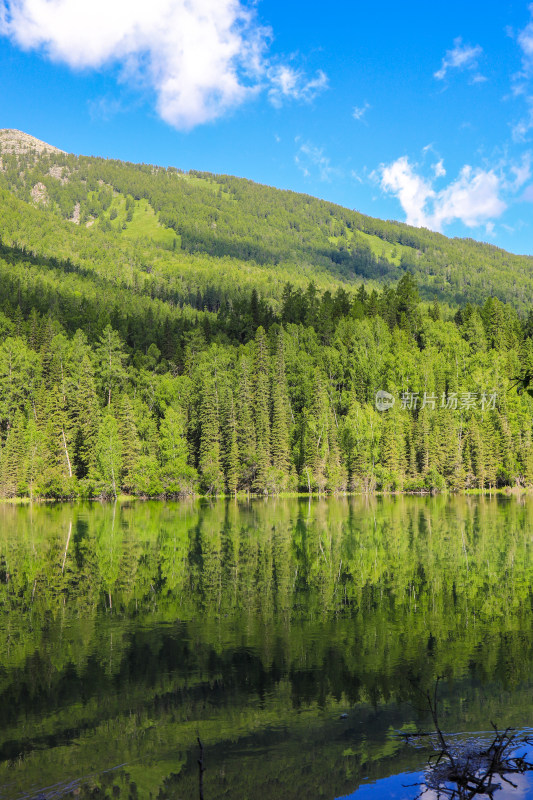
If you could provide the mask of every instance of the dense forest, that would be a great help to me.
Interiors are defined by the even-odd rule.
[[[485,489],[533,485],[532,399],[521,388],[533,371],[533,314],[527,308],[532,261],[471,242],[455,241],[394,223],[380,223],[320,201],[235,179],[56,154],[3,153],[0,186],[0,491],[4,497],[115,497],[121,493],[149,496],[251,493]],[[381,389],[396,398],[393,408],[379,412],[374,399]],[[438,256],[463,258],[450,272]],[[468,290],[456,283],[468,275]]]
[[[533,367],[533,319],[523,322],[510,307],[491,299],[480,307],[467,305],[448,320],[441,319],[438,303],[422,308],[413,278],[407,273],[395,287],[368,294],[363,285],[352,299],[344,290],[319,295],[312,283],[304,292],[287,285],[279,315],[253,292],[248,300],[194,320],[117,317],[80,317],[75,325],[33,306],[20,285],[16,304],[4,296],[0,327],[0,408],[3,442],[0,458],[0,481],[4,496],[116,496],[120,491],[145,496],[250,492],[265,494],[297,490],[314,492],[463,489],[530,485],[533,481],[532,401],[527,393],[519,395],[515,379]],[[377,411],[374,399],[380,388],[388,391],[398,400],[390,410]]]

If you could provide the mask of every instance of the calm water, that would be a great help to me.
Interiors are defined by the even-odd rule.
[[[399,498],[381,499],[257,501],[246,504],[202,503],[0,508],[0,798],[113,798],[186,800],[198,796],[198,734],[204,745],[204,793],[206,800],[264,800],[413,798],[418,791],[402,787],[423,771],[428,752],[405,745],[397,730],[430,726],[421,695],[442,674],[441,727],[464,736],[489,730],[490,721],[519,728],[533,725],[533,500],[470,498]],[[533,796],[533,784],[521,777],[518,797]]]

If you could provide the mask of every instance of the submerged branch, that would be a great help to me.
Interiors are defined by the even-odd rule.
[[[407,743],[420,737],[429,737],[435,740],[436,760],[429,759],[426,769],[424,783],[409,784],[421,789],[415,800],[417,800],[430,791],[435,793],[437,798],[446,798],[450,800],[474,800],[481,797],[492,798],[495,792],[502,788],[501,780],[516,789],[518,787],[508,776],[533,771],[533,764],[526,759],[526,755],[516,753],[520,747],[533,745],[533,741],[526,737],[521,736],[511,728],[501,731],[491,722],[495,734],[488,744],[480,740],[476,742],[451,743],[445,736],[440,726],[438,714],[438,690],[440,678],[438,678],[432,695],[428,692],[424,694],[435,728],[434,732],[423,732],[404,734]]]

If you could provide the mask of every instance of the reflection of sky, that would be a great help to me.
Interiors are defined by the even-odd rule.
[[[424,772],[414,772],[412,773],[403,773],[360,786],[356,791],[336,800],[414,800],[424,786],[414,787],[408,784],[422,783],[424,778]],[[533,773],[508,776],[518,788],[514,788],[498,780],[502,787],[497,793],[498,800],[521,800],[533,798]],[[437,800],[437,795],[434,791],[430,790],[423,795],[424,800]],[[479,799],[488,797],[486,795],[481,795]]]
[[[397,775],[382,779],[370,784],[365,784],[351,794],[338,799],[339,800],[376,800],[379,798],[389,798],[392,800],[413,800],[420,791],[419,787],[412,787],[406,788],[406,785],[421,782],[425,775],[421,772],[419,773],[401,773]],[[424,797],[429,799],[428,793]]]
[[[422,782],[424,778],[424,772],[401,772],[400,774],[371,783],[365,784],[351,794],[345,795],[337,800],[379,800],[387,798],[391,800],[413,800],[420,792],[423,787],[411,786],[407,784]],[[516,790],[502,782],[502,789],[497,793],[498,800],[523,800],[523,798],[533,798],[533,773],[527,775],[510,775],[511,780],[517,785]],[[424,796],[424,800],[437,800],[437,793],[428,790]]]

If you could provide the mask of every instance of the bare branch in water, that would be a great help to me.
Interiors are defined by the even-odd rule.
[[[511,727],[501,731],[491,722],[495,735],[488,744],[483,741],[462,743],[448,741],[441,729],[438,716],[438,690],[440,678],[437,678],[433,694],[421,692],[427,702],[435,728],[434,732],[402,733],[408,743],[421,737],[429,737],[435,741],[436,760],[429,759],[426,769],[424,782],[409,785],[422,788],[415,800],[420,798],[429,791],[434,792],[437,798],[446,798],[446,800],[472,800],[484,797],[491,799],[496,791],[501,788],[501,781],[517,789],[516,785],[509,776],[523,773],[533,770],[533,764],[526,759],[525,754],[517,754],[520,747],[533,745],[531,739],[519,735]]]
[[[204,755],[204,748],[199,736],[198,735],[197,740],[199,747],[200,752],[200,756],[197,761],[199,768],[199,800],[204,800],[203,781],[203,774],[205,770],[203,759]]]

